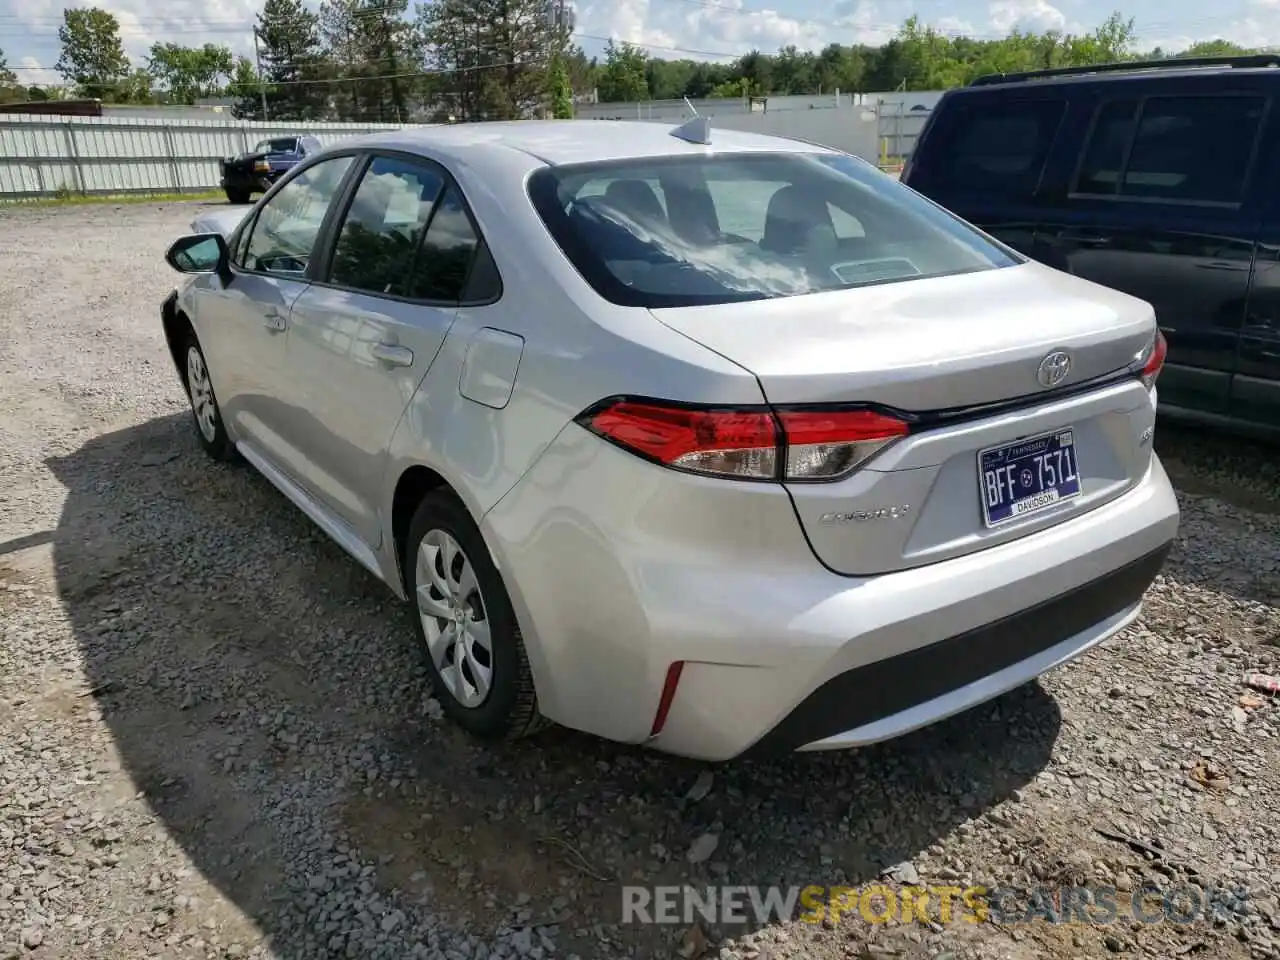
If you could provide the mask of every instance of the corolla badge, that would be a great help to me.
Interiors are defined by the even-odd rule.
[[[1064,351],[1054,351],[1049,354],[1041,361],[1036,375],[1039,383],[1046,388],[1054,387],[1063,382],[1071,370],[1071,357]]]
[[[910,509],[910,505],[904,504],[881,508],[844,512],[825,513],[819,518],[819,522],[826,525],[877,520],[894,520],[905,516]]]

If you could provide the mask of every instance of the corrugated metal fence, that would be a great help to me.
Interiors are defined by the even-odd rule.
[[[325,143],[355,135],[403,128],[393,124],[310,123],[286,126],[257,122],[0,115],[0,200],[58,196],[198,192],[219,188],[219,159],[246,151],[263,139],[306,132]]]
[[[403,128],[393,124],[306,123],[294,125],[216,120],[117,117],[62,117],[0,114],[0,200],[59,196],[201,192],[219,188],[218,159],[243,152],[264,138],[306,132],[325,143],[360,134]],[[859,95],[840,97],[771,98],[767,110],[757,113],[738,100],[699,101],[721,126],[822,142],[890,167],[906,156],[939,93],[899,95]],[[578,113],[582,119],[609,116],[676,122],[690,113],[682,100],[636,104],[585,105]]]

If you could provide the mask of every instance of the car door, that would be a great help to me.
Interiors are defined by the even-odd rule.
[[[287,452],[290,413],[280,402],[290,308],[310,282],[308,272],[312,253],[331,202],[338,193],[354,158],[349,155],[326,159],[301,170],[270,195],[234,236],[230,282],[214,282],[201,292],[197,307],[199,332],[224,418],[234,438],[276,462]]]
[[[293,305],[287,379],[294,406],[307,412],[305,427],[296,433],[296,467],[305,486],[364,542],[375,549],[381,541],[379,498],[388,448],[397,424],[440,349],[454,321],[478,238],[458,188],[441,167],[421,157],[374,155],[353,187],[341,218],[335,220],[323,280],[308,288]]]
[[[1040,213],[1037,196],[1041,177],[1067,109],[1067,99],[1053,91],[1034,94],[982,90],[981,94],[966,92],[934,109],[939,111],[914,151],[907,184],[1025,255],[1034,256],[1032,248]]]
[[[1232,381],[1230,415],[1237,420],[1259,424],[1272,429],[1280,429],[1280,193],[1270,179],[1259,177],[1260,184],[1269,194],[1264,202],[1265,213],[1259,237],[1245,319],[1239,346],[1236,373]],[[1265,137],[1269,142],[1263,153],[1262,170],[1273,170],[1280,155],[1280,125],[1273,114]]]
[[[1097,85],[1089,128],[1064,195],[1037,233],[1037,247],[1050,265],[1151,302],[1170,348],[1160,383],[1161,405],[1219,414],[1227,411],[1259,222],[1251,196],[1250,174],[1268,103],[1266,96],[1198,84],[1193,92],[1106,83]]]

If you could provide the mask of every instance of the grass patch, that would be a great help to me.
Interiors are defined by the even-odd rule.
[[[164,193],[135,193],[85,196],[71,193],[63,189],[51,196],[31,198],[8,199],[0,195],[0,208],[8,206],[35,207],[51,207],[130,203],[225,200],[225,194],[219,190],[196,192]]]

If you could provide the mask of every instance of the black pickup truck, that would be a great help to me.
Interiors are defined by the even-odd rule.
[[[264,193],[280,176],[306,157],[320,150],[322,144],[313,136],[295,135],[270,138],[262,141],[246,154],[221,160],[221,184],[230,203],[239,204],[248,203],[254,193]]]

